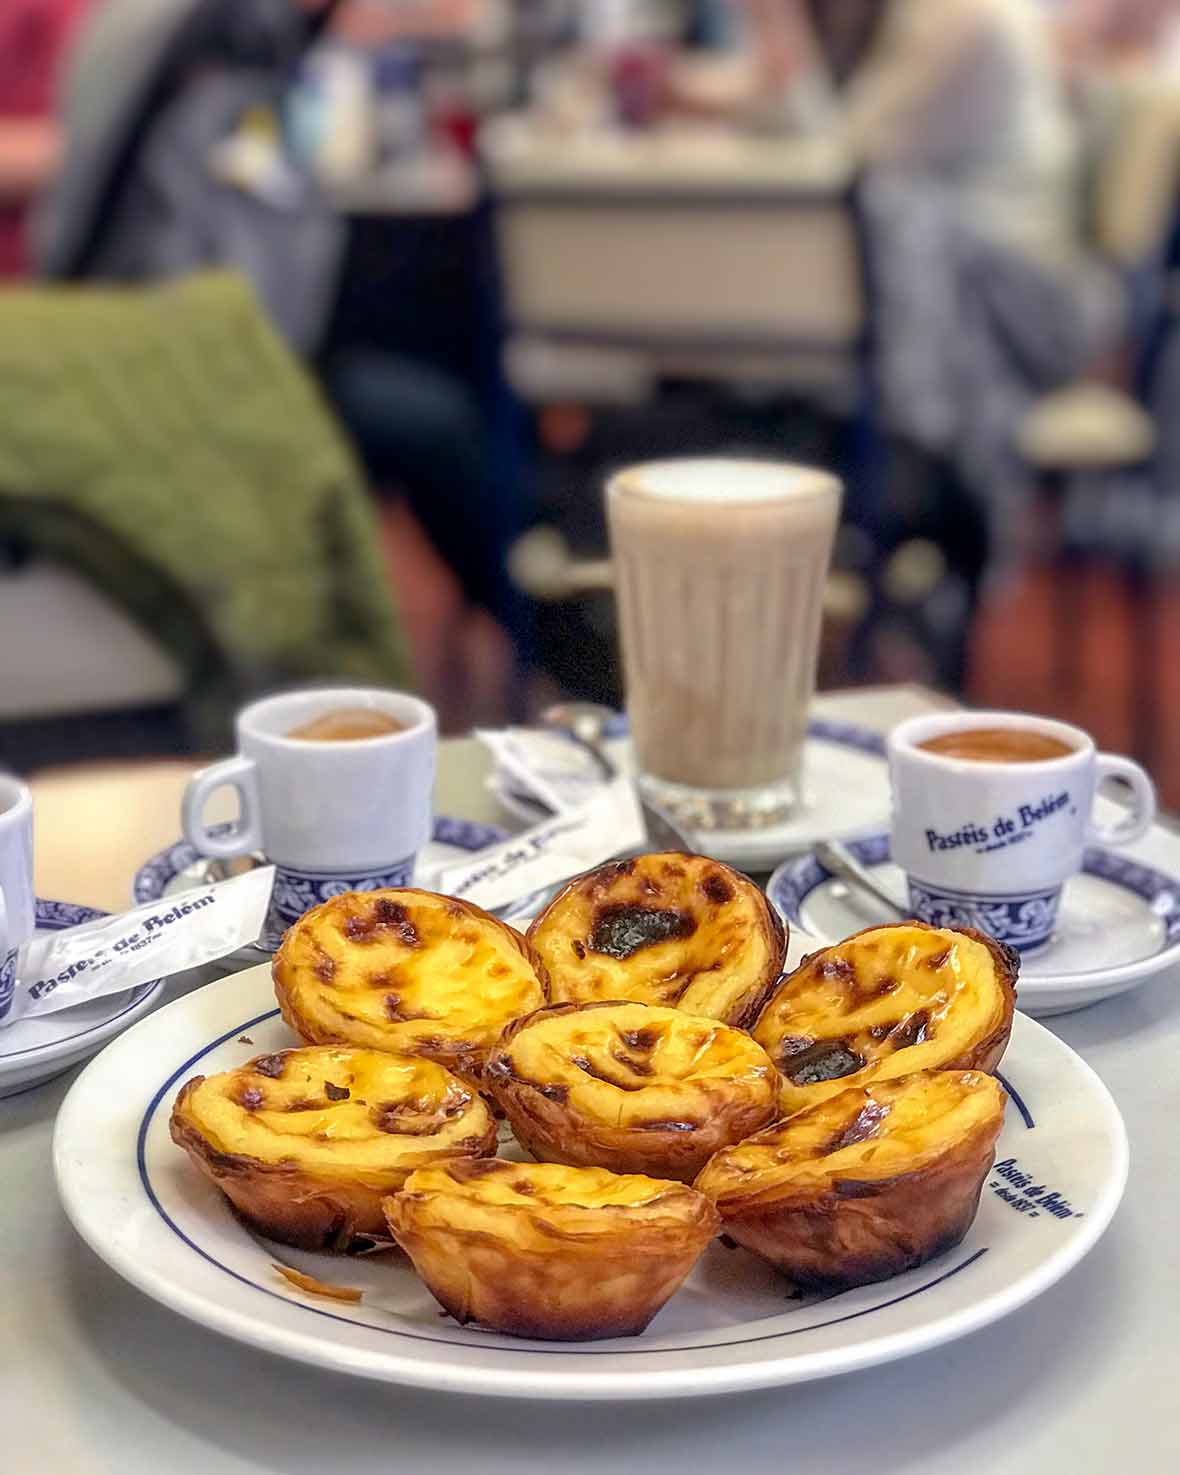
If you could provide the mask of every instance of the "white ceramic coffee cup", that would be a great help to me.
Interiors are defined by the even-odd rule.
[[[35,928],[35,901],[33,877],[33,805],[29,789],[14,777],[0,774],[0,1018],[5,1017],[11,1008],[16,983],[16,966],[19,949],[33,935]]]
[[[264,699],[244,708],[236,720],[239,754],[197,773],[187,787],[181,810],[184,837],[204,856],[226,858],[259,851],[277,867],[273,906],[281,921],[288,924],[319,901],[347,890],[409,884],[417,851],[430,837],[438,739],[435,713],[427,703],[411,695],[374,688],[337,688],[290,692]],[[362,739],[323,741],[289,737],[290,731],[334,711],[362,708],[380,712],[403,725],[401,731]],[[203,817],[210,795],[226,785],[238,790],[241,818],[227,834],[209,829]]]
[[[971,925],[1021,950],[1043,945],[1052,935],[1062,884],[1081,869],[1086,844],[1123,845],[1140,838],[1151,827],[1156,811],[1155,789],[1145,770],[1128,758],[1099,752],[1085,730],[1047,718],[1004,712],[956,712],[917,717],[902,723],[889,735],[888,750],[893,795],[892,858],[906,871],[914,916],[937,925]],[[1072,751],[1059,757],[1029,762],[977,761],[924,750],[921,743],[953,732],[997,728],[1034,732],[1058,740]],[[1107,777],[1119,777],[1130,785],[1134,805],[1129,815],[1110,826],[1096,824],[1092,813],[1097,787]]]

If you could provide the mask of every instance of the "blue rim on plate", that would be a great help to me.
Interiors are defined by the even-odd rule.
[[[1164,934],[1163,942],[1155,957],[1180,945],[1180,880],[1133,858],[1102,847],[1090,847],[1084,852],[1082,872],[1120,887],[1146,903],[1163,924]],[[802,910],[807,899],[817,888],[834,878],[813,853],[782,864],[771,876],[766,888],[767,895],[789,923],[803,927]],[[877,834],[844,843],[853,856],[867,867],[880,865],[890,860],[890,838],[888,834]],[[1137,964],[1126,964],[1093,970],[1097,973],[1117,974]],[[1038,985],[1053,980],[1054,974],[1045,974],[1035,979]]]
[[[164,1223],[190,1250],[232,1278],[288,1306],[293,1304],[319,1317],[417,1342],[470,1348],[470,1341],[441,1333],[430,1335],[401,1327],[365,1322],[359,1323],[323,1307],[298,1303],[226,1264],[195,1241],[173,1220],[161,1201],[147,1165],[147,1138],[156,1114],[178,1081],[190,1074],[202,1059],[227,1041],[275,1018],[280,1011],[271,1008],[232,1027],[191,1055],[158,1087],[142,1115],[136,1137],[136,1158],[139,1177],[146,1196]],[[804,1333],[816,1332],[879,1312],[920,1295],[965,1270],[989,1252],[990,1246],[982,1245],[944,1269],[930,1279],[868,1307],[805,1326],[784,1328],[738,1340],[696,1343],[672,1347],[616,1346],[597,1348],[577,1343],[578,1353],[617,1358],[640,1357],[669,1352],[711,1351],[719,1348],[782,1340]],[[514,1353],[543,1357],[568,1355],[569,1346],[533,1346],[522,1343],[509,1349]],[[1017,1104],[1025,1129],[1036,1129],[1031,1111],[1006,1079],[1003,1083]],[[893,1288],[886,1281],[879,1289],[888,1292]]]
[[[84,1039],[87,1035],[107,1030],[123,1016],[135,1010],[163,987],[163,978],[145,982],[129,991],[123,1007],[116,1013],[102,1020],[90,1023],[71,1034],[15,1051],[4,1051],[4,1032],[0,1029],[0,1062],[4,1063],[48,1051],[59,1052],[63,1047]],[[57,931],[99,919],[110,914],[85,905],[37,897],[35,901],[35,920],[38,931]],[[123,995],[112,995],[113,1000]]]

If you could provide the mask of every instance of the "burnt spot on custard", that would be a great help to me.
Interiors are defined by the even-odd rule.
[[[494,1175],[508,1169],[520,1170],[518,1165],[494,1158],[484,1158],[459,1161],[447,1164],[447,1170],[450,1177],[457,1182]]]
[[[945,965],[951,956],[953,950],[949,945],[940,952],[931,955],[925,959],[923,966],[932,971],[937,971]]]
[[[246,1086],[237,1095],[237,1101],[246,1111],[254,1111],[261,1107],[263,1100],[263,1093],[258,1087]]]
[[[591,872],[580,885],[583,894],[592,898],[610,890],[617,881],[632,874],[637,867],[634,858],[608,863]]]
[[[856,973],[854,967],[848,960],[837,957],[829,957],[822,960],[815,969],[818,978],[825,981],[838,983],[845,986],[856,985]]]
[[[667,941],[686,939],[695,931],[696,922],[688,913],[678,910],[664,910],[625,904],[603,906],[597,913],[594,927],[585,942],[591,951],[623,961],[646,947]]]
[[[349,1087],[339,1086],[327,1081],[324,1088],[326,1097],[333,1102],[348,1100],[351,1094]]]
[[[860,1109],[849,1123],[820,1149],[820,1155],[828,1155],[878,1136],[881,1124],[889,1114],[890,1107],[869,1099]]]
[[[862,1068],[866,1061],[844,1040],[814,1040],[797,1037],[786,1037],[778,1043],[779,1070],[795,1086],[806,1086],[841,1078]]]
[[[314,973],[321,981],[328,983],[334,978],[337,968],[335,960],[320,949],[314,967]]]
[[[648,1120],[646,1121],[639,1121],[632,1124],[637,1130],[648,1131],[665,1131],[687,1133],[697,1131],[699,1127],[698,1123],[675,1120]]]
[[[534,1195],[536,1191],[534,1185],[526,1179],[521,1179],[514,1182],[511,1186],[516,1193],[526,1196]]]
[[[385,995],[383,1002],[384,1011],[388,1019],[393,1022],[400,1022],[403,1017],[401,1013],[401,996],[393,991]]]
[[[867,991],[869,997],[873,998],[886,996],[896,991],[900,986],[900,981],[892,975],[885,975],[876,981]]]
[[[286,1062],[285,1051],[258,1057],[251,1064],[250,1068],[256,1073],[276,1080],[282,1076]]]
[[[711,872],[700,881],[700,889],[704,896],[714,905],[721,906],[730,901],[733,896],[733,890],[727,879],[719,872]]]
[[[392,930],[406,947],[413,948],[420,946],[421,939],[406,907],[402,904],[386,898],[379,898],[373,906],[373,926]]]
[[[642,1083],[617,1079],[614,1075],[608,1074],[596,1067],[588,1057],[579,1055],[571,1057],[571,1064],[588,1076],[623,1090],[633,1091],[643,1089]]]
[[[611,1053],[611,1058],[626,1069],[639,1076],[650,1076],[653,1072],[653,1067],[648,1061],[636,1058],[622,1050],[616,1050]]]
[[[891,1033],[890,1038],[897,1049],[907,1048],[921,1043],[927,1038],[929,1021],[929,1012],[922,1008],[900,1022]]]
[[[574,939],[570,945],[574,954],[579,960],[584,960],[586,956],[586,947],[580,940]]]
[[[660,1036],[657,1030],[649,1026],[640,1029],[620,1031],[619,1037],[623,1044],[630,1050],[636,1051],[649,1052],[655,1048]]]
[[[380,1103],[370,1109],[370,1119],[378,1131],[391,1135],[414,1136],[430,1136],[436,1133],[444,1121],[458,1114],[466,1103],[445,1103],[441,1106],[433,1101],[417,1098]]]

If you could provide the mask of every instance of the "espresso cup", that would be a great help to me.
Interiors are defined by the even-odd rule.
[[[33,936],[35,926],[35,906],[33,876],[33,852],[32,799],[29,789],[12,776],[0,774],[0,1019],[8,1014],[12,1006],[16,983],[17,960],[20,947]]]
[[[937,926],[971,926],[1024,951],[1043,945],[1052,937],[1063,883],[1081,869],[1086,844],[1125,845],[1141,837],[1152,825],[1156,810],[1155,790],[1145,770],[1128,758],[1097,752],[1093,740],[1082,729],[1050,719],[1013,713],[961,712],[918,717],[902,723],[889,735],[888,748],[893,800],[892,857],[907,873],[910,905],[916,918]],[[1021,734],[1034,734],[1066,749],[1058,756],[1030,759],[958,757],[922,748],[931,739],[985,730],[1007,731],[1019,749]],[[1133,803],[1129,815],[1108,826],[1096,823],[1092,813],[1098,785],[1111,776],[1128,782]]]
[[[404,886],[411,882],[417,853],[431,835],[438,724],[432,707],[412,695],[372,688],[328,688],[279,694],[245,707],[236,720],[239,754],[202,770],[189,781],[182,804],[183,835],[201,855],[225,859],[259,851],[277,869],[265,942],[275,944],[282,931],[313,906],[345,891]],[[402,729],[377,736],[331,740],[292,737],[292,731],[335,712],[367,709],[393,719]],[[238,792],[240,819],[228,832],[207,827],[203,815],[211,794],[227,785]]]

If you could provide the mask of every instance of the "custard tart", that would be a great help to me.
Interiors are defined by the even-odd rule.
[[[1019,956],[1014,950],[975,930],[931,927],[916,921],[867,929],[807,957],[776,989],[751,1031],[784,1077],[780,1105],[785,1116],[852,1086],[932,1068],[993,1070],[999,1063],[1011,1032]]]
[[[440,1160],[483,1156],[495,1151],[496,1129],[488,1109],[475,1089],[430,1060],[335,1044],[291,1049],[259,1056],[231,1072],[188,1080],[176,1098],[170,1124],[172,1138],[224,1193],[244,1220],[267,1237],[310,1249],[348,1249],[357,1239],[386,1233],[381,1198],[400,1188],[415,1169]]]
[[[716,860],[670,851],[609,863],[571,881],[531,925],[528,936],[549,975],[553,1002],[624,1000],[675,1007],[741,1027],[751,1022],[781,974],[786,939],[784,925],[761,891],[750,880]]]
[[[485,1067],[484,1084],[507,1116],[517,1140],[541,1160],[690,1182],[713,1153],[767,1125],[777,1115],[778,1075],[762,1047],[743,1032],[704,1017],[646,1004],[607,1002],[583,1005],[557,1003],[509,1025]]]
[[[389,1228],[436,1299],[460,1323],[472,1322],[512,1335],[548,1340],[587,1340],[640,1334],[680,1285],[718,1229],[718,1214],[708,1199],[683,1184],[598,1169],[488,1159],[422,1169],[411,1175],[402,1191],[384,1202]]]
[[[881,1280],[915,1267],[958,1243],[972,1224],[1003,1120],[1005,1095],[995,1077],[976,1071],[927,1071],[844,1090],[738,1144],[721,1150],[699,1175],[695,1186],[716,1203],[727,1235],[785,1273],[800,1290],[834,1291]]]
[[[426,1056],[468,1076],[477,1077],[486,1054],[508,1022],[547,1003],[546,978],[529,943],[513,928],[469,902],[408,888],[344,893],[313,908],[288,930],[271,968],[283,1019],[304,1039],[313,1043],[346,1042],[378,1049]]]

